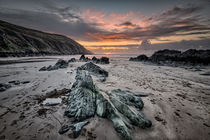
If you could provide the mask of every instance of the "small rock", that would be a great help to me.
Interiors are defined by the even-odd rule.
[[[48,106],[52,106],[60,104],[62,101],[62,99],[60,98],[48,98],[43,101],[43,105]]]
[[[210,71],[203,73],[199,74],[205,76],[210,76]]]
[[[11,87],[11,85],[10,84],[6,84],[0,83],[0,92],[1,92],[5,91]]]
[[[76,62],[76,59],[74,58],[70,58],[72,59],[68,60],[69,64],[71,62]]]
[[[25,84],[30,83],[30,81],[23,81],[20,83]]]
[[[15,81],[10,81],[7,83],[11,83],[15,85],[19,85],[20,83],[20,81],[18,80],[13,80]]]
[[[86,62],[92,60],[87,57],[86,58],[84,54],[82,55],[81,56],[79,60],[82,61]]]
[[[80,134],[81,131],[83,127],[89,123],[88,121],[82,121],[84,122],[79,122],[67,125],[62,126],[60,130],[59,129],[59,134],[63,134],[66,133],[71,127],[71,129],[73,132],[73,138],[77,138]]]

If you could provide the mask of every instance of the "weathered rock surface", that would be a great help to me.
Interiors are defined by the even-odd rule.
[[[65,113],[66,116],[74,118],[74,122],[79,126],[75,127],[78,133],[75,133],[75,137],[79,136],[79,132],[80,132],[83,126],[87,124],[87,122],[83,122],[87,119],[94,116],[96,113],[100,117],[106,118],[112,121],[114,125],[116,131],[122,139],[129,140],[133,139],[129,131],[134,128],[133,126],[141,127],[142,128],[151,127],[152,124],[150,120],[147,119],[141,111],[144,105],[142,100],[140,96],[128,91],[124,91],[119,89],[111,91],[111,93],[100,90],[95,86],[93,82],[92,77],[79,67],[77,70],[76,81],[73,85],[71,91],[69,95],[68,104]],[[63,126],[59,131],[59,133],[62,134],[68,131],[75,123],[74,123]],[[144,96],[146,95],[142,94]]]
[[[69,67],[68,66],[68,62],[64,61],[66,60],[59,59],[54,66],[51,65],[47,67],[45,66],[39,69],[41,70],[38,71],[50,71],[60,69]]]
[[[91,52],[87,50],[81,45],[68,37],[62,35],[54,34],[47,33],[31,29],[26,28],[12,24],[5,22],[0,20],[0,57],[15,56],[21,56],[21,57],[25,56],[46,55],[61,55],[82,54],[91,54]]]
[[[64,114],[69,117],[74,117],[75,121],[82,121],[90,117],[94,116],[96,108],[95,103],[96,97],[95,93],[97,93],[98,92],[94,84],[93,83],[92,77],[84,71],[78,70],[77,69],[76,81],[73,85],[69,96],[68,103],[69,103]]]
[[[108,72],[101,68],[95,64],[91,62],[90,62],[88,63],[87,63],[83,65],[80,67],[77,68],[80,70],[86,70],[92,73],[93,74],[94,74],[100,78],[102,80],[100,81],[105,81],[106,79],[107,76],[108,78]]]
[[[101,92],[100,94],[97,94],[97,98],[96,102],[97,108],[97,115],[101,117],[106,118],[112,121],[114,125],[114,127],[116,131],[122,139],[129,140],[133,139],[129,132],[129,128],[132,129],[132,128],[124,118],[124,117],[120,115],[120,114],[109,99],[106,94],[106,93]]]
[[[131,92],[123,91],[119,89],[115,90],[112,90],[111,94],[109,94],[109,97],[111,101],[114,105],[117,110],[130,120],[131,124],[144,128],[149,127],[152,125],[151,121],[146,118],[141,111],[144,105],[144,104],[141,98],[137,95],[135,95]],[[132,109],[129,107],[133,107]]]
[[[210,50],[200,50],[190,49],[184,52],[179,51],[175,50],[171,50],[165,49],[166,50],[161,50],[156,52],[150,57],[146,58],[148,57],[144,55],[141,55],[135,58],[130,58],[130,61],[145,61],[154,63],[159,64],[175,66],[184,65],[209,65],[210,63]]]

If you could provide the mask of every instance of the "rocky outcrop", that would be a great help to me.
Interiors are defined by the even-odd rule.
[[[140,55],[136,57],[132,57],[128,60],[131,61],[147,61],[149,58],[145,55]]]
[[[110,93],[106,94],[106,93],[101,91],[100,94],[97,94],[97,98],[96,102],[97,108],[97,115],[101,117],[106,118],[112,121],[115,129],[122,139],[129,140],[133,139],[129,132],[129,129],[133,129],[132,125],[137,126],[142,128],[151,127],[152,124],[151,121],[146,118],[140,110],[143,108],[143,103],[140,97],[138,98],[131,94],[120,90],[114,90]],[[128,97],[130,97],[137,99],[135,101],[129,99],[132,99]],[[136,108],[135,106],[139,107],[139,103],[140,104],[141,108]],[[115,95],[116,92],[119,95]],[[134,109],[132,107],[133,105]]]
[[[73,85],[71,91],[69,95],[68,104],[65,113],[65,115],[71,118],[74,118],[74,122],[63,126],[59,131],[60,135],[66,132],[71,128],[74,133],[74,138],[78,137],[81,131],[82,127],[88,123],[87,119],[94,116],[96,113],[100,117],[106,118],[112,121],[116,131],[122,139],[128,140],[132,140],[132,136],[131,136],[130,132],[135,126],[143,128],[151,127],[152,124],[150,120],[147,119],[141,111],[144,105],[142,100],[140,96],[128,91],[124,91],[120,89],[114,90],[110,92],[99,90],[93,82],[92,77],[83,70],[78,67],[76,77],[76,81]],[[144,96],[146,95],[142,94]]]
[[[5,22],[0,20],[0,57],[15,56],[26,56],[47,55],[61,55],[82,54],[91,54],[91,52],[87,50],[81,45],[75,41],[65,36],[56,34],[52,34],[26,28],[12,24]]]
[[[93,62],[97,64],[109,64],[109,58],[107,57],[96,58],[95,56],[91,59],[87,57],[84,56],[86,55],[81,55],[81,56],[79,60],[84,62],[88,62],[89,61]]]
[[[177,61],[178,57],[181,55],[181,51],[173,50],[169,50],[165,49],[167,50],[161,50],[154,53],[150,58],[151,61],[153,62],[168,61]]]
[[[150,57],[144,56],[146,55],[141,55],[135,58],[130,58],[130,61],[145,61],[154,63],[159,64],[175,66],[182,65],[209,65],[210,63],[210,50],[199,50],[191,49],[184,52],[179,51],[175,50],[170,50],[164,49],[166,50],[161,50],[156,52]]]
[[[96,58],[95,55],[92,59],[93,62],[99,64],[109,64],[109,58],[107,57]]]
[[[50,71],[60,69],[69,67],[68,66],[68,62],[64,61],[66,60],[59,59],[54,66],[51,65],[47,67],[45,66],[39,69],[39,71]]]
[[[93,83],[92,77],[84,71],[78,70],[77,69],[76,81],[73,85],[69,96],[68,103],[69,103],[64,114],[69,117],[74,117],[75,121],[83,121],[88,118],[94,116],[96,108],[95,103],[97,90],[94,84]]]
[[[81,56],[79,60],[82,61],[86,62],[92,60],[87,57],[86,58],[84,54],[82,55]]]
[[[184,52],[180,55],[179,60],[180,61],[188,62],[194,64],[202,64],[206,65],[210,64],[210,50],[199,50],[191,49],[189,50],[188,50]]]
[[[108,72],[103,69],[95,64],[91,62],[87,63],[83,65],[80,67],[77,68],[81,70],[86,70],[90,72],[100,78],[101,81],[105,81],[108,76]]]

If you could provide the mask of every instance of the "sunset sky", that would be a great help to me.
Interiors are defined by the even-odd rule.
[[[19,25],[52,33],[56,33],[65,35],[77,41],[88,49],[95,53],[103,54],[136,53],[142,52],[144,50],[151,50],[167,48],[172,49],[186,49],[190,48],[203,49],[210,49],[210,0],[0,0],[0,20],[2,20]],[[152,42],[149,45],[142,43],[143,39],[146,42]]]

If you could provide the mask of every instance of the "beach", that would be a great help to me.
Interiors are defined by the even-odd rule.
[[[210,71],[210,66],[202,66],[199,70],[195,67],[186,66],[174,67],[143,63],[144,62],[135,62],[129,61],[129,56],[110,56],[110,64],[96,64],[109,73],[109,75],[103,83],[96,76],[91,75],[96,86],[102,90],[109,91],[116,89],[127,90],[131,91],[137,94],[142,92],[149,95],[146,97],[141,97],[144,103],[144,107],[142,111],[152,123],[152,128],[143,129],[136,127],[130,132],[135,140],[146,139],[200,139],[205,140],[209,139],[210,135],[210,76],[201,74]],[[66,101],[68,94],[60,96],[62,100],[60,104],[52,106],[46,106],[38,100],[46,94],[55,90],[70,89],[75,81],[76,71],[77,68],[87,62],[70,62],[67,68],[50,71],[38,71],[42,66],[54,65],[59,58],[66,60],[74,57],[78,59],[80,56],[51,56],[49,57],[30,57],[25,60],[21,58],[1,59],[1,61],[10,61],[8,62],[1,62],[0,69],[0,83],[10,83],[11,87],[0,93],[0,139],[31,140],[41,139],[60,140],[67,140],[72,139],[70,131],[60,136],[58,132],[62,125],[69,121],[68,117],[64,116],[64,112],[67,105]],[[115,130],[111,121],[104,118],[101,118],[96,115],[88,119],[90,123],[84,127],[80,135],[77,139],[80,140],[92,139],[101,140],[118,140],[120,138]]]

